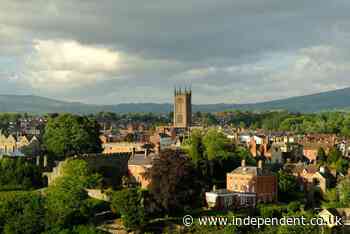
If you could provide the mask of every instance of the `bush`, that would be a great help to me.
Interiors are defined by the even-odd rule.
[[[124,226],[129,229],[137,229],[141,227],[145,222],[145,211],[143,206],[143,202],[142,191],[132,188],[134,189],[124,189],[120,191],[117,191],[112,194],[112,200],[111,205],[112,209],[115,213],[120,214],[123,221]]]
[[[13,190],[25,190],[35,188],[42,186],[42,182],[41,173],[37,166],[26,161],[22,158],[3,158],[0,162],[0,191]]]
[[[4,233],[25,233],[32,234],[40,233],[45,230],[45,224],[43,219],[45,211],[44,200],[39,193],[17,192],[2,192],[0,195],[0,231]]]
[[[282,215],[283,208],[277,205],[271,204],[262,204],[264,205],[259,205],[258,208],[261,216],[265,218],[277,217],[281,217]]]

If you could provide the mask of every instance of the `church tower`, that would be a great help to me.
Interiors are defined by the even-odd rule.
[[[192,106],[191,99],[192,91],[187,89],[183,90],[179,89],[175,89],[174,96],[174,127],[179,128],[187,128],[191,126],[192,116]]]

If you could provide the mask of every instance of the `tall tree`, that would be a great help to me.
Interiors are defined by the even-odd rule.
[[[230,156],[230,154],[234,151],[234,147],[233,145],[224,134],[214,129],[210,129],[205,135],[203,139],[204,147],[205,145],[205,150],[207,157],[209,160],[218,159],[224,159]]]
[[[204,147],[202,139],[202,132],[198,130],[193,130],[195,131],[192,131],[189,141],[189,147],[188,152],[191,159],[194,163],[196,165],[202,160],[204,159]]]
[[[25,160],[21,158],[15,158],[11,159],[7,158],[3,158],[5,159],[0,160],[0,190],[22,189],[39,188],[42,184],[41,172],[37,166],[33,164],[29,163]]]
[[[20,233],[26,233],[31,234],[42,233],[45,229],[45,225],[43,217],[45,212],[44,200],[40,194],[36,192],[17,192],[4,192],[0,193],[0,232],[5,234]]]
[[[126,228],[131,229],[138,229],[144,224],[145,220],[145,211],[143,205],[143,198],[141,190],[134,188],[129,189],[125,189],[118,191],[114,192],[112,195],[111,207],[115,212],[120,214],[124,224]]]
[[[46,216],[46,223],[51,227],[69,228],[75,225],[84,223],[91,218],[92,208],[88,201],[88,195],[85,188],[93,186],[91,185],[96,185],[100,178],[100,176],[96,174],[92,174],[84,160],[69,159],[63,166],[62,172],[62,176],[56,179],[53,185],[50,185],[46,192],[46,205],[47,209]]]
[[[328,161],[327,160],[326,154],[325,150],[321,147],[318,149],[317,156],[317,161],[324,162]]]
[[[145,177],[150,179],[151,181],[149,188],[151,194],[154,198],[157,204],[166,211],[173,211],[184,208],[186,206],[191,206],[197,204],[199,195],[202,187],[201,181],[198,177],[193,165],[187,156],[182,154],[178,151],[168,150],[163,150],[158,158],[153,160],[152,167],[145,173]]]
[[[99,126],[96,120],[86,117],[79,116],[68,114],[62,114],[55,118],[50,118],[45,128],[44,139],[44,144],[47,151],[55,156],[59,157],[63,157],[70,156],[77,154],[90,153],[98,153],[102,151],[101,141],[99,137],[100,133],[99,130]]]
[[[279,171],[277,175],[278,177],[278,188],[279,198],[284,201],[290,201],[297,198],[298,196],[299,187],[298,184],[296,177],[293,176],[288,174],[283,171]]]
[[[330,163],[336,163],[338,160],[342,158],[342,155],[340,151],[335,147],[333,147],[329,152],[327,159],[327,162]]]

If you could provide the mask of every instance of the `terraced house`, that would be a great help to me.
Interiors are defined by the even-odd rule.
[[[30,140],[25,136],[20,136],[16,137],[12,135],[7,136],[1,133],[0,134],[0,155],[15,156],[24,156],[22,149],[25,147],[35,145],[39,145],[39,141],[38,140],[35,136],[30,139]]]

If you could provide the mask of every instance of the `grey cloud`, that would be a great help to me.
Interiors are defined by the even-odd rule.
[[[101,1],[86,0],[82,1],[44,0],[21,1],[17,0],[1,0],[0,23],[13,31],[4,39],[0,38],[0,58],[14,55],[19,56],[17,62],[19,72],[22,66],[20,57],[28,55],[33,39],[50,40],[58,39],[67,40],[74,40],[84,45],[106,47],[141,59],[127,61],[133,64],[131,68],[119,74],[111,73],[109,79],[86,84],[79,88],[67,88],[62,91],[48,92],[43,89],[32,89],[35,93],[62,98],[101,103],[105,102],[114,103],[132,101],[171,101],[171,89],[176,84],[191,83],[197,95],[196,102],[249,102],[309,93],[350,85],[344,77],[347,72],[350,28],[350,2],[345,0],[327,0],[313,1],[297,0],[291,1],[269,0],[222,0],[218,1],[206,0],[190,0],[168,1],[160,0],[141,2],[136,0],[120,1],[105,0]],[[320,64],[322,73],[314,67],[297,70],[293,67],[294,59],[304,57],[311,59],[310,65]],[[204,70],[211,67],[216,69],[203,75],[187,73],[194,70]],[[279,66],[280,59],[288,55],[295,57]],[[329,47],[330,51],[310,51],[318,46]],[[264,64],[266,54],[272,54],[271,64]],[[254,69],[257,65],[263,64],[263,70]],[[20,85],[19,81],[17,85],[8,85],[13,89]]]
[[[251,55],[268,50],[276,50],[297,47],[304,47],[323,39],[334,22],[348,16],[343,9],[349,10],[350,5],[346,3],[340,4],[340,1],[318,1],[316,10],[314,2],[301,0],[291,1],[280,1],[276,0],[262,1],[255,0],[247,1],[231,1],[227,0],[217,1],[204,0],[186,1],[154,1],[143,4],[136,0],[122,1],[33,1],[29,4],[22,1],[5,1],[5,10],[7,5],[8,14],[5,13],[1,21],[20,27],[30,28],[41,36],[52,36],[73,38],[82,42],[94,44],[99,43],[113,46],[137,53],[141,53],[145,56],[198,60],[204,60],[219,57],[240,57],[246,55]],[[336,11],[330,10],[336,7]],[[16,12],[21,11],[20,15]]]

